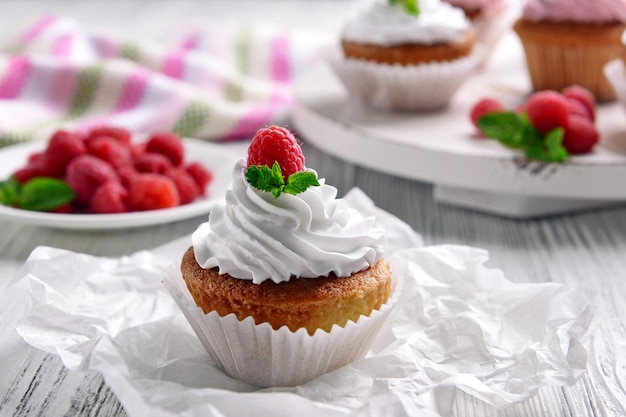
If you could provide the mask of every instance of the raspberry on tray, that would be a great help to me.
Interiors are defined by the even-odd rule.
[[[566,88],[561,92],[546,90],[531,94],[527,101],[517,106],[514,111],[505,109],[495,99],[485,98],[480,100],[470,109],[470,118],[484,136],[494,139],[506,146],[524,151],[525,158],[547,163],[564,161],[572,154],[583,154],[591,152],[599,140],[599,133],[595,125],[596,102],[592,94],[584,88],[577,85],[573,85]]]

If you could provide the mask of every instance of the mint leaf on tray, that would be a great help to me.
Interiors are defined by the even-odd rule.
[[[508,147],[522,150],[527,158],[547,163],[552,162],[562,162],[568,158],[569,154],[562,144],[564,135],[564,130],[559,127],[552,130],[544,135],[533,126],[525,113],[518,113],[507,111],[505,112],[495,112],[487,114],[478,120],[478,125],[481,131],[488,137],[496,140]]]

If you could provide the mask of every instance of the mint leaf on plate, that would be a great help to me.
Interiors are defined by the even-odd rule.
[[[49,211],[57,208],[74,200],[75,195],[71,188],[63,181],[59,179],[44,177],[39,177],[33,178],[22,185],[13,177],[5,181],[0,183],[0,203],[4,205],[32,211]]]
[[[16,205],[18,200],[21,187],[19,183],[14,177],[10,177],[9,179],[0,183],[0,203],[7,206],[11,206]]]
[[[18,206],[23,209],[38,211],[50,211],[74,200],[75,194],[67,183],[59,179],[43,177],[38,177],[30,180],[22,186]]]

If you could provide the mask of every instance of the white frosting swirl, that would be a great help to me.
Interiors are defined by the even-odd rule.
[[[374,265],[382,255],[385,238],[384,230],[376,225],[374,217],[365,217],[342,199],[336,199],[337,190],[320,179],[320,186],[309,187],[305,192],[295,195],[282,193],[277,200],[271,193],[259,190],[249,185],[245,178],[246,165],[243,159],[234,166],[233,181],[226,193],[225,199],[213,206],[208,222],[201,224],[191,237],[197,262],[205,269],[218,267],[220,275],[226,273],[236,278],[251,280],[256,284],[271,278],[275,283],[287,281],[293,277],[315,278],[333,273],[340,278]]]
[[[383,46],[390,46],[411,43],[417,43],[429,45],[440,43],[449,43],[456,42],[464,36],[471,26],[463,11],[439,0],[419,0],[420,13],[415,17],[405,11],[399,2],[391,6],[387,0],[376,0],[345,24],[342,34],[342,38],[348,41],[373,44]]]

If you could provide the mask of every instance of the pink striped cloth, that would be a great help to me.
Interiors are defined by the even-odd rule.
[[[22,141],[47,137],[52,131],[62,128],[82,131],[99,125],[115,125],[140,133],[159,131],[172,131],[183,136],[219,141],[248,138],[260,127],[285,120],[293,102],[293,80],[298,73],[320,59],[325,37],[308,32],[263,25],[208,24],[200,30],[188,31],[167,44],[151,40],[135,40],[86,29],[74,20],[64,17],[45,15],[33,20],[0,50],[0,146]]]

